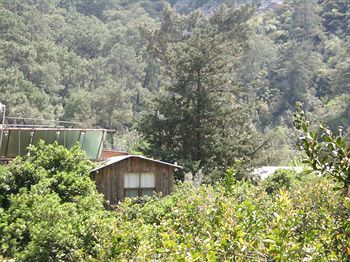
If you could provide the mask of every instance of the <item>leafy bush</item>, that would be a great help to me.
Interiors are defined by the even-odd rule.
[[[337,184],[324,177],[318,177],[312,174],[296,179],[292,171],[279,171],[265,183],[257,186],[250,183],[235,180],[233,169],[230,177],[221,184],[195,186],[190,183],[179,184],[171,195],[164,197],[156,196],[141,198],[128,198],[113,211],[104,211],[102,196],[97,193],[86,172],[90,163],[83,159],[77,165],[77,170],[73,163],[74,159],[80,159],[80,152],[76,149],[69,151],[49,146],[41,145],[37,153],[15,161],[8,168],[0,167],[1,187],[1,200],[5,199],[6,205],[0,206],[0,255],[2,259],[13,258],[19,261],[84,261],[88,260],[105,261],[150,261],[154,260],[177,261],[207,260],[212,261],[348,261],[350,257],[350,199],[336,190]],[[56,156],[50,156],[56,153],[62,157],[56,162]],[[272,188],[273,194],[267,194],[266,188]],[[21,171],[29,181],[20,178]],[[50,158],[54,163],[44,160]]]
[[[44,261],[51,260],[74,261],[83,261],[97,256],[104,240],[113,226],[113,216],[104,209],[102,196],[97,193],[94,182],[90,180],[89,174],[92,164],[77,147],[68,150],[56,144],[48,145],[41,143],[36,147],[31,147],[28,156],[16,159],[7,167],[0,167],[0,236],[0,256],[12,257],[19,261]]]
[[[275,171],[273,175],[269,176],[266,180],[263,181],[263,185],[265,188],[266,192],[270,194],[278,192],[282,189],[290,189],[294,180],[296,180],[300,179],[300,178],[297,173],[293,170],[280,169]]]
[[[32,186],[38,183],[44,179],[48,180],[49,186],[53,192],[57,192],[64,201],[73,201],[75,196],[88,195],[95,190],[95,186],[89,177],[89,172],[92,168],[93,164],[87,159],[85,154],[76,146],[69,151],[56,143],[46,146],[42,140],[38,145],[29,147],[29,152],[27,156],[19,157],[14,160],[5,171],[0,173],[0,191],[1,207],[5,207],[9,204],[7,197],[13,194],[17,194],[21,189],[26,188],[30,190]]]
[[[286,188],[281,189],[273,195],[266,194],[264,186],[257,187],[247,183],[237,182],[229,188],[219,185],[211,186],[205,185],[198,187],[186,183],[178,187],[172,195],[164,198],[153,197],[145,201],[128,200],[121,204],[117,211],[117,225],[114,229],[109,242],[102,250],[101,259],[132,260],[203,260],[218,261],[225,260],[248,261],[323,260],[337,261],[349,259],[348,250],[350,244],[348,218],[350,214],[349,199],[344,199],[338,192],[333,190],[335,185],[329,180],[311,175],[302,180],[291,183],[289,192]]]
[[[344,195],[348,195],[350,191],[350,146],[345,141],[340,132],[339,135],[335,135],[329,129],[324,127],[321,125],[319,131],[315,132],[310,131],[309,124],[306,118],[305,113],[302,109],[302,103],[296,103],[296,110],[294,113],[294,124],[296,128],[302,135],[299,139],[299,146],[306,156],[304,162],[308,164],[316,171],[323,175],[327,175],[331,177],[336,181],[342,185]]]

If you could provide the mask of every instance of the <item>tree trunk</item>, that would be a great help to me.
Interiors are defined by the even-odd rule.
[[[349,187],[350,185],[347,183],[345,183],[343,189],[343,195],[344,197],[349,196]]]
[[[196,92],[197,100],[196,110],[195,121],[195,160],[201,160],[202,155],[201,154],[201,130],[200,132],[201,124],[202,104],[202,93],[201,78],[201,74],[199,69],[197,72],[197,88]]]

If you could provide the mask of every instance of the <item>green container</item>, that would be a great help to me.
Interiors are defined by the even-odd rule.
[[[87,152],[88,157],[92,159],[96,159],[100,157],[102,149],[104,138],[104,132],[100,132],[99,130],[92,130],[88,131],[84,132],[86,133],[81,133],[80,145],[83,151]]]
[[[78,144],[79,139],[81,131],[77,130],[62,130],[60,133],[60,135],[58,141],[59,144],[69,149]]]
[[[10,159],[15,157],[24,155],[28,153],[27,147],[32,144],[35,145],[41,140],[48,144],[53,144],[56,140],[60,146],[61,145],[68,149],[69,149],[78,144],[84,152],[85,151],[89,159],[96,159],[100,158],[105,137],[106,130],[102,129],[83,129],[43,128],[39,129],[31,128],[7,128],[3,129],[0,129],[0,132],[3,132],[3,137],[0,149],[0,159]]]
[[[6,158],[13,158],[17,156],[21,156],[26,154],[28,153],[27,148],[30,144],[30,141],[31,131],[27,130],[22,130],[18,129],[20,130],[9,130],[8,136],[7,147]]]
[[[49,130],[35,130],[34,133],[32,144],[35,145],[37,145],[41,139],[45,141],[45,143],[50,144],[55,143],[53,142],[57,141],[57,136],[56,132],[58,132],[59,131]]]

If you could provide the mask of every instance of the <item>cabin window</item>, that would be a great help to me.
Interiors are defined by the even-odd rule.
[[[152,195],[155,190],[155,174],[153,173],[128,173],[124,175],[124,183],[125,197],[134,197],[139,196]]]

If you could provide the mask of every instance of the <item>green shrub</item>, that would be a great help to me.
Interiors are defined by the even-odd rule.
[[[30,155],[16,159],[7,167],[0,167],[0,256],[14,258],[18,261],[84,261],[95,258],[101,252],[100,248],[109,236],[114,220],[112,214],[103,209],[103,198],[96,190],[94,182],[90,179],[89,174],[92,164],[79,149],[78,147],[68,150],[56,144],[48,145],[41,143],[36,147],[30,147]]]
[[[12,194],[17,194],[21,189],[26,188],[30,190],[32,186],[38,183],[44,179],[49,179],[49,186],[52,191],[58,193],[63,201],[74,201],[75,196],[88,195],[95,190],[95,185],[88,175],[93,166],[92,162],[87,159],[85,154],[76,146],[69,151],[62,146],[58,146],[57,142],[46,146],[42,140],[38,145],[29,147],[29,152],[27,156],[19,157],[12,162],[5,171],[0,172],[0,203],[2,208],[7,208],[8,202],[8,197]]]
[[[250,183],[231,179],[235,173],[221,184],[195,186],[190,183],[178,184],[171,195],[163,197],[157,196],[124,200],[114,211],[104,211],[102,196],[98,194],[92,182],[84,178],[88,176],[81,161],[75,170],[73,163],[75,152],[61,152],[61,156],[66,155],[52,165],[40,156],[47,154],[43,145],[44,154],[37,153],[38,157],[16,160],[16,167],[0,168],[1,186],[1,197],[8,202],[0,208],[0,257],[4,259],[13,258],[19,261],[154,261],[333,261],[350,261],[350,199],[336,190],[337,184],[326,178],[310,175],[297,177],[293,171],[280,171],[260,185],[256,186]],[[20,180],[20,169],[29,180]],[[48,158],[55,153],[54,148],[49,148]],[[269,187],[274,194],[266,193]],[[22,182],[20,188],[14,181]],[[49,171],[40,166],[50,167]],[[58,148],[58,154],[63,148]]]
[[[296,110],[294,113],[294,126],[301,134],[299,141],[299,148],[305,153],[306,157],[303,162],[307,164],[315,171],[323,175],[327,175],[339,183],[342,187],[344,196],[350,194],[350,145],[346,143],[345,139],[342,136],[341,131],[337,134],[335,134],[329,129],[320,125],[320,129],[316,132],[310,131],[309,121],[307,121],[305,113],[302,109],[302,102],[296,102]]]
[[[282,189],[284,188],[286,189],[290,189],[292,185],[293,182],[300,179],[299,175],[294,170],[280,169],[275,171],[273,175],[270,176],[262,182],[262,184],[265,188],[266,192],[270,194],[278,192]]]
[[[101,259],[130,260],[134,261],[143,260],[187,260],[191,261],[198,260],[220,261],[224,260],[241,261],[285,261],[290,260],[294,261],[309,260],[346,261],[349,257],[346,251],[350,244],[348,218],[350,214],[348,199],[344,199],[338,192],[334,191],[335,185],[329,180],[309,175],[307,178],[290,184],[289,190],[285,187],[271,195],[267,194],[264,186],[257,187],[247,183],[237,182],[228,189],[220,185],[195,187],[190,184],[186,183],[177,187],[172,195],[162,198],[153,197],[142,202],[138,201],[128,200],[121,204],[117,211],[117,224],[111,235],[110,241],[102,250]],[[230,190],[229,194],[224,190]]]

